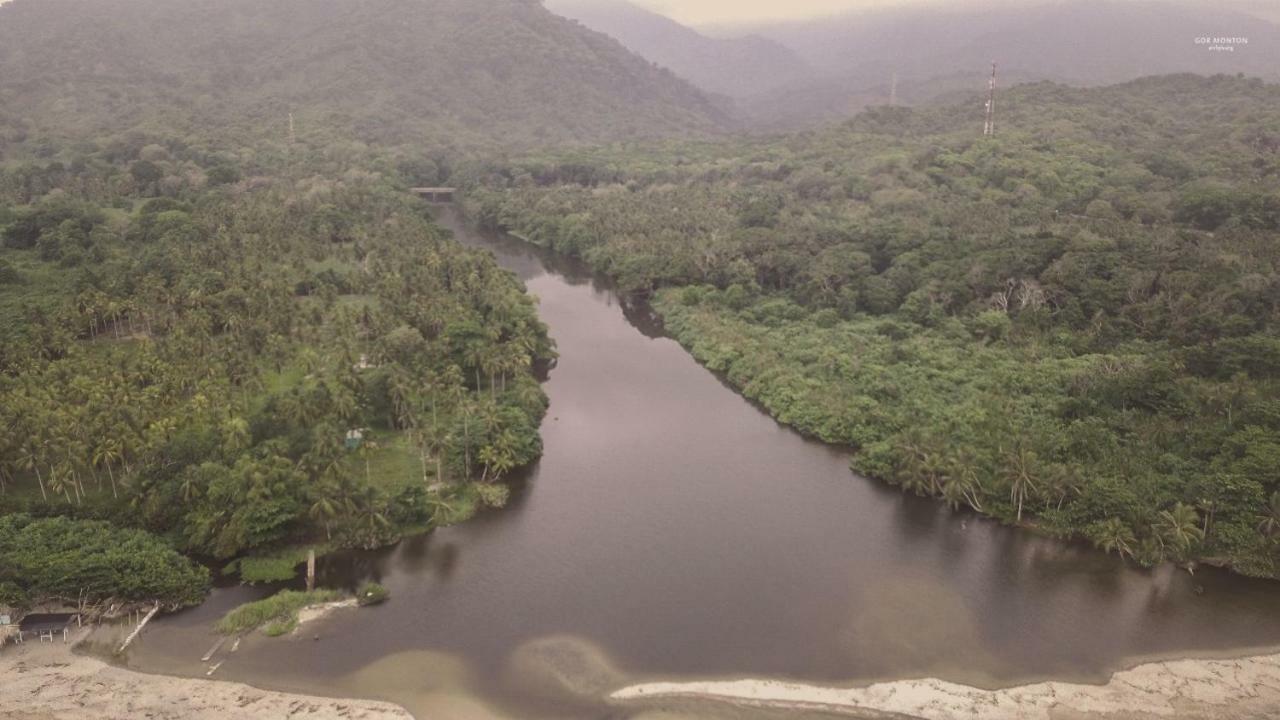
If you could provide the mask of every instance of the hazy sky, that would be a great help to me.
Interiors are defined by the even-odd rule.
[[[760,20],[789,19],[835,14],[853,9],[894,5],[913,4],[911,0],[632,0],[639,4],[660,12],[686,24],[754,22]]]

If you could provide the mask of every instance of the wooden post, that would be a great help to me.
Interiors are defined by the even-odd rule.
[[[158,601],[153,608],[126,639],[117,651],[117,653],[123,652],[141,632],[147,623],[159,612],[160,606]]]
[[[314,589],[315,579],[316,563],[315,548],[308,550],[307,567],[307,591],[311,593]]]

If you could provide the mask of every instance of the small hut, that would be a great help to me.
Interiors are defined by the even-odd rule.
[[[364,441],[364,432],[360,429],[352,429],[347,434],[345,438],[345,446],[348,451],[354,451],[360,448]]]
[[[19,642],[19,633],[18,624],[11,622],[11,616],[5,608],[0,608],[0,646],[7,644],[11,639],[15,642]]]
[[[33,635],[41,641],[53,642],[60,634],[63,641],[67,643],[72,624],[79,626],[81,621],[79,613],[37,613],[24,616],[18,626],[18,642],[24,642],[26,637]]]

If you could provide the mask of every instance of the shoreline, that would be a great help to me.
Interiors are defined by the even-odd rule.
[[[1230,654],[1146,660],[1113,674],[1102,684],[1050,679],[991,690],[935,678],[887,680],[848,686],[822,685],[771,678],[641,682],[610,690],[603,687],[598,699],[639,718],[663,708],[702,707],[713,717],[730,716],[782,718],[815,716],[941,720],[981,717],[985,720],[1102,720],[1108,718],[1207,720],[1222,717],[1271,717],[1280,715],[1280,649],[1268,654]],[[389,702],[311,694],[307,691],[269,690],[236,681],[167,675],[121,668],[75,648],[94,632],[87,627],[69,644],[28,643],[0,649],[0,675],[6,677],[6,693],[0,693],[0,720],[63,720],[147,717],[157,720],[246,720],[261,718],[348,718],[354,720],[414,720],[409,709]]]
[[[380,701],[326,697],[260,689],[243,683],[213,679],[201,679],[145,673],[114,666],[96,657],[73,651],[76,646],[93,632],[87,628],[76,633],[73,643],[29,643],[0,647],[0,677],[4,677],[5,692],[0,693],[0,720],[79,720],[89,718],[109,720],[145,717],[155,720],[258,720],[262,718],[345,718],[351,720],[413,720],[413,716],[402,706]]]
[[[1193,719],[1222,717],[1224,713],[1255,713],[1262,717],[1280,714],[1280,652],[1260,655],[1174,658],[1145,661],[1111,674],[1105,683],[1095,684],[1052,679],[991,690],[933,678],[885,681],[845,687],[766,679],[713,680],[689,682],[653,682],[631,685],[612,692],[608,699],[623,705],[638,705],[665,700],[694,699],[747,707],[800,712],[818,710],[839,714],[860,715],[876,713],[932,720],[981,717],[985,720],[1054,720],[1061,717],[1086,718],[1104,717]]]

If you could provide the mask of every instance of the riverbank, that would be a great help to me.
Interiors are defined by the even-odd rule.
[[[411,713],[396,705],[374,701],[325,698],[261,690],[239,683],[148,675],[114,667],[100,660],[72,652],[73,644],[28,642],[18,646],[9,645],[0,650],[0,670],[4,691],[0,693],[0,720],[106,720],[144,718],[152,720],[256,720],[284,718],[342,718],[350,720],[412,720]],[[87,636],[88,630],[78,633],[77,640]]]
[[[611,693],[614,702],[650,704],[663,699],[702,699],[746,707],[861,714],[870,711],[930,720],[950,720],[978,717],[988,720],[1047,720],[1107,718],[1197,720],[1276,717],[1280,712],[1280,653],[1233,659],[1187,659],[1146,663],[1115,674],[1103,685],[1047,681],[992,691],[935,679],[891,681],[860,688],[827,687],[763,679],[679,683],[657,682],[630,686]]]

